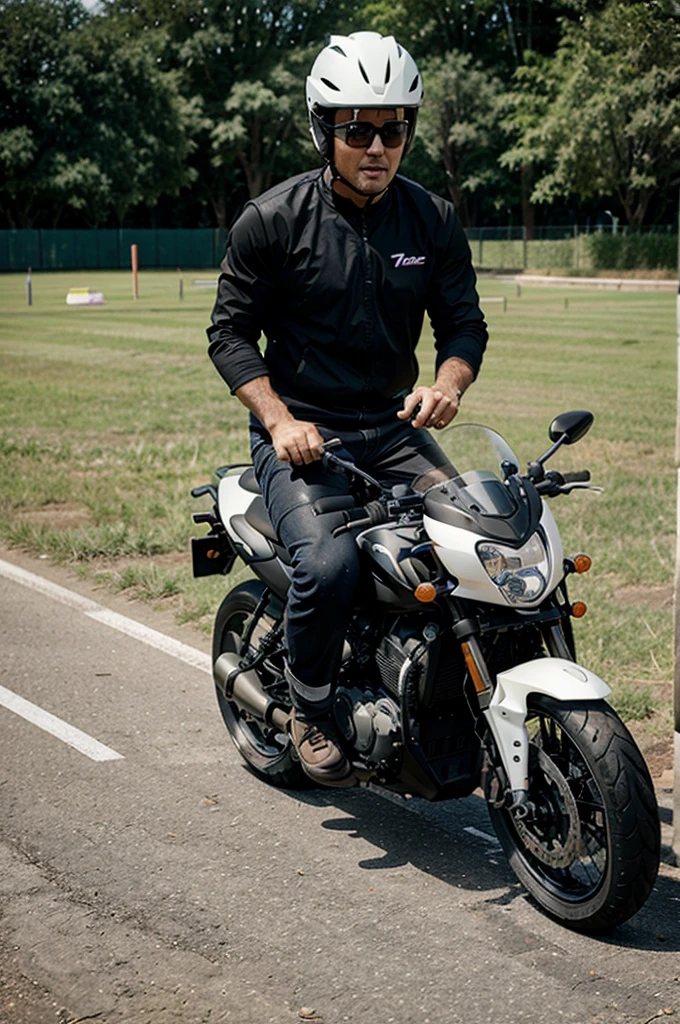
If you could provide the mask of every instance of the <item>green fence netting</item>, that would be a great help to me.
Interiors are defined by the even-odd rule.
[[[131,244],[137,244],[140,268],[217,268],[223,257],[226,243],[226,230],[209,229],[151,229],[91,230],[83,229],[65,230],[33,229],[0,231],[0,271],[53,270],[94,269],[129,269],[131,264]]]

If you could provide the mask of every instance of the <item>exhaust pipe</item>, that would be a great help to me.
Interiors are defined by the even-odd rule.
[[[237,653],[229,652],[220,655],[213,667],[213,677],[216,684],[227,699],[233,700],[248,713],[270,725],[275,726],[285,733],[290,714],[265,693],[255,671],[244,671],[240,666],[240,658]]]

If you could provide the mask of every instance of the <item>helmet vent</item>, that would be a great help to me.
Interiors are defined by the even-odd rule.
[[[397,47],[398,57],[401,59],[403,51],[402,50],[401,46],[397,43]]]
[[[389,81],[390,79],[391,69],[391,65],[389,57],[388,59],[386,69],[384,81],[386,85]]]
[[[329,88],[334,91],[340,91],[340,88],[328,79],[322,77],[320,81]]]
[[[360,71],[366,83],[370,85],[370,81],[364,66],[359,59],[358,66]]]
[[[419,75],[416,75],[409,89],[409,92],[413,92],[418,87],[419,81]]]
[[[346,57],[347,56],[344,50],[338,45],[333,45],[330,49],[338,53],[344,57]]]

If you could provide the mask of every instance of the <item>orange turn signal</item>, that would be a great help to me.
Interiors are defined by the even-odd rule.
[[[220,557],[220,551],[213,549],[209,549],[206,553],[207,558],[213,560],[211,559],[216,559]]]
[[[586,554],[579,554],[575,556],[573,560],[575,572],[580,574],[586,572],[591,568],[592,562],[591,558]]]
[[[429,603],[436,599],[437,593],[435,586],[429,582],[423,582],[418,585],[414,591],[414,595],[418,601],[425,603]]]
[[[576,618],[580,618],[584,616],[587,611],[587,606],[584,602],[575,602],[572,606],[571,612],[572,616]]]

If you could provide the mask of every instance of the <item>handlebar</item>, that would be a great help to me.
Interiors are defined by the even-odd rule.
[[[568,472],[562,474],[564,484],[565,483],[589,482],[591,478],[590,470],[583,470],[581,471]]]
[[[562,494],[568,494],[575,489],[587,489],[601,491],[601,488],[592,487],[590,483],[591,475],[589,470],[574,471],[562,473],[556,470],[550,470],[545,472],[544,478],[535,483],[536,489],[542,497],[552,497]]]
[[[316,516],[331,513],[342,513],[342,521],[333,531],[333,537],[357,528],[364,529],[397,519],[403,514],[418,512],[422,509],[422,495],[409,493],[398,495],[384,488],[378,481],[349,461],[338,457],[331,449],[341,447],[342,443],[338,438],[333,438],[323,444],[322,462],[327,466],[334,466],[354,477],[362,484],[366,495],[370,497],[371,492],[377,496],[371,500],[366,501],[364,496],[359,497],[348,494],[331,495],[317,499],[311,508]],[[368,483],[370,489],[365,488]]]

